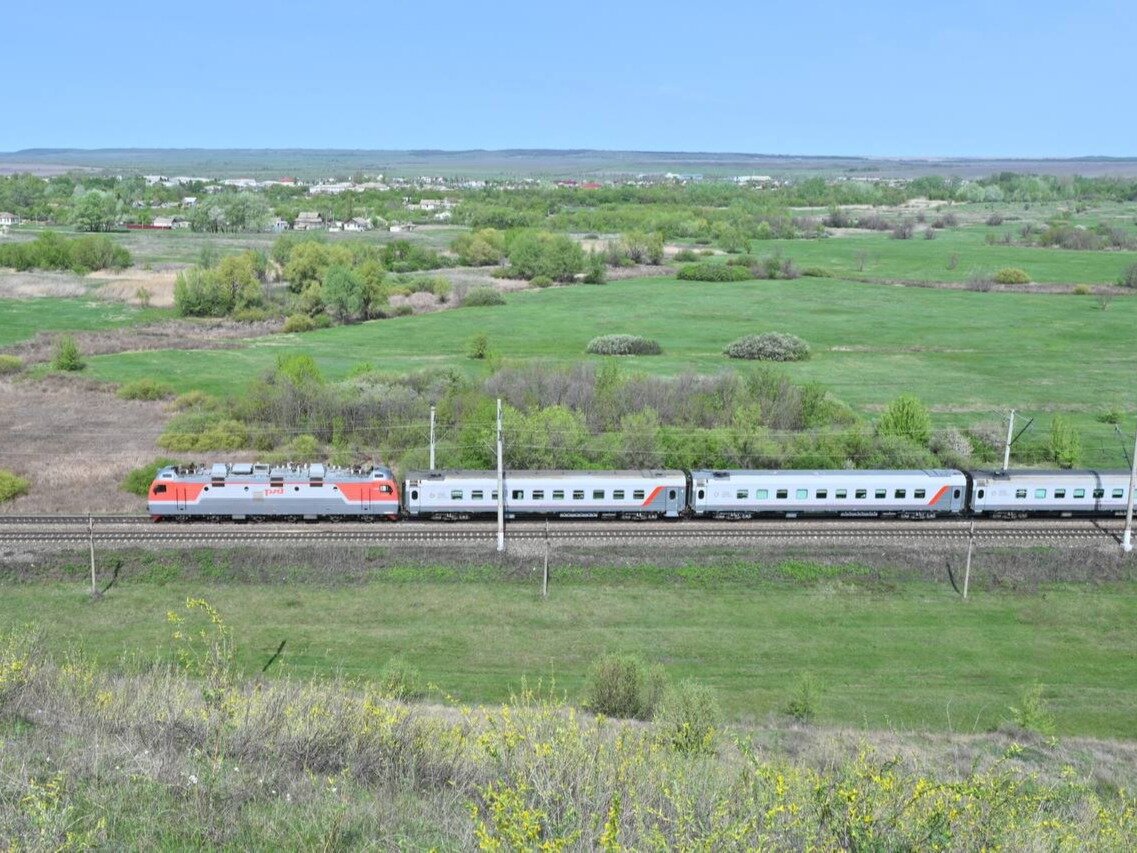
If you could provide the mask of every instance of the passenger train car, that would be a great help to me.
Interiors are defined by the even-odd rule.
[[[398,484],[390,470],[382,467],[345,469],[316,464],[276,467],[263,464],[233,464],[215,463],[210,469],[167,467],[159,471],[149,490],[148,509],[154,521],[171,518],[223,518],[237,521],[262,518],[321,519],[398,519],[400,512]]]
[[[677,518],[687,510],[687,475],[681,470],[619,471],[507,471],[504,475],[504,514],[509,518],[539,516],[621,518]],[[455,470],[451,471],[409,472],[405,479],[405,509],[409,517],[451,518],[457,519],[496,514],[498,500],[496,471]]]
[[[871,517],[918,518],[974,516],[1020,518],[1036,515],[1075,516],[1124,515],[1129,472],[1093,470],[972,472],[949,469],[911,470],[697,470],[550,471],[506,471],[503,507],[506,518],[558,517],[603,519],[805,517]],[[458,520],[496,516],[498,499],[496,471],[462,470],[412,471],[406,475],[402,496],[393,473],[385,467],[337,468],[317,464],[282,466],[218,463],[209,468],[163,468],[150,486],[148,507],[154,521],[173,518],[329,520],[423,518]]]

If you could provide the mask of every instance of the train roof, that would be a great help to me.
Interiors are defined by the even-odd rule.
[[[933,478],[945,478],[955,476],[964,476],[962,471],[954,469],[900,469],[896,470],[882,469],[790,469],[786,470],[776,469],[695,469],[691,472],[693,477],[701,477],[724,480],[736,477],[759,476],[766,478],[800,479],[804,477],[830,477],[837,475],[864,477],[890,477],[905,476],[912,477],[919,476]]]
[[[972,470],[967,473],[974,478],[979,477],[999,480],[1022,479],[1037,477],[1044,477],[1050,479],[1061,477],[1090,476],[1129,477],[1130,471],[1121,469],[1008,469],[1004,470]]]
[[[543,470],[505,469],[504,476],[513,478],[566,479],[585,477],[595,477],[609,479],[646,479],[668,477],[685,478],[685,472],[677,469],[607,470]],[[407,471],[404,479],[415,480],[497,479],[497,470],[447,469],[437,469],[433,471]]]
[[[160,479],[192,478],[261,479],[273,477],[303,477],[315,479],[358,478],[372,478],[377,474],[384,479],[392,479],[393,475],[389,468],[381,465],[352,467],[339,467],[316,463],[273,465],[265,463],[214,463],[210,465],[166,466],[158,471],[156,477]]]

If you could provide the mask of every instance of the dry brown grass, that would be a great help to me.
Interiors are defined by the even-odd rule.
[[[169,417],[160,403],[121,400],[108,391],[98,390],[68,379],[54,378],[38,382],[0,382],[0,421],[3,440],[0,446],[0,466],[14,471],[32,482],[29,494],[0,505],[0,514],[57,514],[139,512],[143,507],[141,499],[120,490],[118,485],[131,469],[149,462],[159,453],[155,442]]]
[[[0,270],[0,298],[78,297],[86,295],[88,291],[83,278],[69,272],[55,272],[35,271],[19,272],[11,270]]]
[[[155,307],[172,307],[174,303],[174,287],[179,269],[173,268],[149,270],[138,268],[116,271],[107,270],[91,273],[86,280],[99,285],[96,294],[100,297],[137,305],[139,301],[137,295],[140,288],[144,288],[150,293],[149,304]]]

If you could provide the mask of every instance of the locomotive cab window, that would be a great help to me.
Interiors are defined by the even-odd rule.
[[[164,484],[160,484],[155,486],[153,490],[153,494],[161,494],[167,492],[167,486]]]
[[[867,489],[855,489],[855,499],[867,499]]]
[[[894,498],[898,499],[902,499],[906,498],[906,489],[896,489],[894,492]]]
[[[613,500],[625,500],[625,494],[624,490],[613,490]]]
[[[826,499],[828,494],[827,489],[817,489],[815,495],[817,499]]]
[[[1075,489],[1072,496],[1076,499],[1085,498],[1085,489]]]
[[[748,490],[744,489],[736,490],[736,499],[744,500],[748,498]]]
[[[784,499],[788,498],[788,490],[784,489],[778,489],[776,492],[776,499]]]
[[[645,493],[643,489],[639,490],[633,490],[633,500],[643,500],[645,497]]]
[[[924,499],[926,496],[926,489],[915,489],[912,496],[916,499]]]
[[[768,499],[769,493],[767,489],[757,489],[755,492],[755,498],[763,500]]]
[[[392,486],[385,484],[380,487],[380,493],[384,494],[388,494],[392,493]]]

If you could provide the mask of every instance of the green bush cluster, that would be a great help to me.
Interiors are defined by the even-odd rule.
[[[120,488],[128,493],[144,497],[148,495],[149,489],[159,470],[169,466],[178,464],[172,459],[163,457],[154,460],[152,463],[132,469],[120,484]]]
[[[0,503],[5,502],[19,496],[26,494],[29,489],[29,481],[8,470],[0,469]]]
[[[615,718],[647,720],[651,719],[667,687],[667,677],[662,667],[658,665],[648,666],[636,655],[607,654],[594,661],[589,670],[586,682],[584,705],[595,713]]]
[[[1137,263],[1133,263],[1126,267],[1123,271],[1118,280],[1119,286],[1130,288],[1137,288]]]
[[[1003,284],[1028,284],[1031,280],[1030,275],[1025,271],[1019,268],[1008,267],[998,270],[995,274],[994,279],[996,283]]]
[[[566,235],[540,231],[523,231],[507,235],[507,249],[511,272],[519,278],[530,279],[539,276],[545,276],[555,281],[570,282],[585,269],[586,257],[580,243]]]
[[[56,370],[73,372],[83,370],[86,366],[74,337],[70,335],[63,335],[56,342],[52,366]]]
[[[750,280],[754,277],[747,267],[702,262],[682,266],[677,273],[677,278],[681,280],[712,282],[734,282]]]
[[[19,372],[23,367],[22,359],[17,356],[4,354],[0,354],[0,375],[7,375]]]
[[[132,258],[128,250],[105,235],[88,235],[70,239],[52,231],[45,231],[32,241],[0,245],[0,267],[9,267],[22,271],[34,269],[55,270],[71,270],[80,274],[103,269],[123,269],[132,265]]]
[[[465,266],[488,266],[500,264],[506,258],[505,233],[493,228],[486,228],[462,234],[451,243],[451,250],[457,254],[460,263]]]
[[[462,305],[466,307],[483,307],[504,305],[506,301],[502,294],[492,287],[479,287],[471,290],[462,298]]]
[[[169,385],[150,378],[143,378],[123,384],[116,393],[121,399],[153,401],[167,399],[173,396],[173,390]]]
[[[799,337],[787,333],[772,332],[756,335],[747,335],[728,344],[723,351],[729,358],[740,359],[782,362],[807,360],[810,354],[809,345]]]
[[[249,445],[249,431],[245,424],[237,420],[213,413],[199,412],[189,412],[177,416],[170,421],[157,441],[158,446],[166,450],[181,452],[227,450],[236,450]]]
[[[659,355],[662,351],[658,342],[638,336],[626,334],[601,335],[593,338],[586,347],[586,352],[599,355]]]
[[[174,290],[175,308],[180,316],[225,316],[238,311],[262,307],[265,302],[263,280],[266,273],[265,260],[261,254],[250,251],[237,255],[227,256],[211,267],[193,267],[178,274]]]

